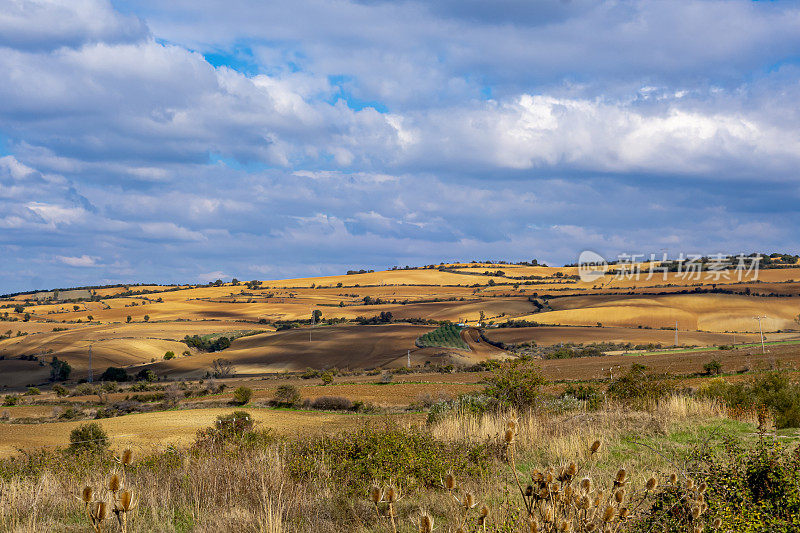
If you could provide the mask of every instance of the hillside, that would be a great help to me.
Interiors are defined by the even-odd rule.
[[[477,332],[463,335],[471,349],[417,348],[415,340],[443,320],[475,327],[482,320],[491,337],[506,343],[534,342],[541,344],[605,342],[672,345],[677,321],[680,345],[706,346],[756,340],[759,315],[768,338],[792,338],[800,311],[800,271],[798,267],[762,270],[757,281],[737,281],[733,271],[719,280],[684,279],[675,273],[649,280],[618,279],[611,274],[591,284],[579,281],[576,268],[472,263],[311,278],[185,286],[142,285],[16,295],[0,301],[0,385],[19,386],[46,380],[52,356],[70,362],[77,377],[86,375],[90,344],[94,372],[116,365],[134,372],[146,367],[160,374],[197,377],[206,374],[213,360],[222,356],[235,364],[237,372],[248,375],[331,367],[359,369],[404,366],[410,350],[412,364],[472,364],[486,358],[507,358],[506,352],[482,342]],[[205,353],[181,342],[186,335],[238,336],[248,333],[222,352]],[[491,330],[491,326],[516,320],[529,327]],[[316,324],[308,341],[311,312],[320,311],[323,324]],[[167,350],[176,353],[175,360],[162,360]]]

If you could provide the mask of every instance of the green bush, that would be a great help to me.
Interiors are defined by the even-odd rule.
[[[109,441],[108,436],[104,429],[96,422],[92,422],[81,425],[70,432],[70,441],[69,450],[73,452],[84,451],[103,451],[108,449],[109,445]]]
[[[323,371],[319,376],[323,383],[323,385],[328,385],[330,384],[334,381],[334,377],[332,372],[328,371]]]
[[[728,383],[722,380],[714,380],[701,391],[702,395],[722,400],[730,409],[741,410],[768,411],[771,415],[777,428],[800,427],[800,384],[793,383],[788,372],[781,370],[760,373],[752,378],[749,382]]]
[[[674,392],[676,388],[675,380],[668,375],[649,372],[646,366],[633,363],[627,373],[617,378],[608,386],[607,393],[610,398],[638,403],[657,400]]]
[[[252,397],[253,391],[249,388],[241,386],[235,390],[233,394],[233,403],[240,405],[244,405],[248,403]]]
[[[163,357],[164,360],[170,360],[174,358],[175,358],[175,353],[172,351],[166,351]]]
[[[282,385],[277,388],[273,402],[278,405],[287,406],[293,406],[299,403],[301,399],[301,395],[297,387],[289,384]]]
[[[762,437],[753,445],[746,445],[737,439],[727,439],[722,448],[710,446],[696,450],[690,469],[698,473],[701,480],[707,484],[708,516],[722,519],[722,524],[718,531],[734,531],[738,533],[775,532],[786,533],[800,531],[800,449],[795,444],[792,450],[770,438]],[[652,522],[649,531],[672,531]]]
[[[385,428],[377,429],[367,426],[356,432],[295,441],[288,455],[287,470],[294,479],[314,480],[321,476],[329,476],[329,480],[349,495],[362,495],[372,481],[385,482],[392,481],[407,490],[425,487],[439,486],[444,476],[451,470],[457,474],[477,475],[488,463],[487,447],[436,441],[429,432],[417,429],[405,429],[388,424]]]
[[[126,370],[122,368],[112,366],[107,368],[100,377],[100,381],[117,382],[124,382],[129,380],[129,376]]]
[[[19,402],[19,396],[17,395],[6,395],[4,399],[3,404],[5,406],[13,406],[18,404]]]
[[[67,396],[69,392],[67,388],[59,384],[54,384],[52,387],[53,392],[59,397],[62,397]]]
[[[532,360],[524,358],[503,363],[487,380],[488,385],[484,391],[485,395],[494,399],[502,405],[509,405],[518,408],[527,408],[533,405],[539,396],[541,387],[547,383],[539,367],[533,364]]]
[[[40,389],[36,387],[28,387],[27,391],[23,395],[29,396],[36,395],[40,395],[41,393]]]
[[[592,410],[597,409],[601,406],[603,397],[598,390],[590,385],[579,384],[576,386],[569,384],[565,389],[561,397],[571,397],[586,402],[587,408]]]
[[[703,373],[707,375],[717,375],[721,374],[722,370],[722,366],[719,360],[714,359],[714,360],[708,362],[703,365]],[[722,347],[719,348],[722,349]]]

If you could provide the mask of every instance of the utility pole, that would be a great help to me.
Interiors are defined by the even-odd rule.
[[[764,319],[768,317],[766,316],[758,316],[753,318],[759,321],[759,329],[761,341],[762,351],[762,355],[765,355],[765,351],[764,340],[762,325],[762,319]]]
[[[92,363],[92,344],[90,344],[89,347],[89,353],[88,374],[88,382],[91,383],[93,382]]]
[[[675,324],[675,339],[674,343],[676,348],[678,347],[678,321],[676,321]]]

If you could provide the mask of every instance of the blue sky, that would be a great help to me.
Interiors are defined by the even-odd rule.
[[[348,269],[489,258],[570,263],[586,248],[611,256],[621,253],[714,253],[800,250],[800,129],[800,6],[793,2],[701,1],[497,0],[386,1],[378,0],[206,1],[0,0],[0,292],[115,282],[200,282],[221,278],[260,279],[340,273]]]

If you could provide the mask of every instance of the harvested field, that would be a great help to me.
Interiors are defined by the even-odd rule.
[[[132,447],[140,450],[161,449],[170,444],[185,446],[193,441],[198,430],[210,427],[217,416],[231,413],[235,409],[209,408],[134,414],[116,418],[97,420],[112,438],[112,448]],[[255,419],[258,427],[272,429],[281,434],[313,434],[353,428],[374,417],[367,415],[341,414],[337,413],[247,408]],[[33,449],[38,447],[61,446],[69,444],[69,432],[83,422],[55,422],[46,424],[0,424],[0,456],[12,455],[18,448]]]
[[[489,339],[510,343],[518,343],[535,341],[537,345],[544,346],[566,343],[586,344],[595,343],[661,344],[665,346],[674,345],[675,331],[633,328],[595,327],[541,327],[487,329],[485,334]],[[710,346],[740,342],[750,342],[758,339],[758,335],[750,334],[735,335],[723,333],[712,333],[689,331],[678,331],[678,345]]]

